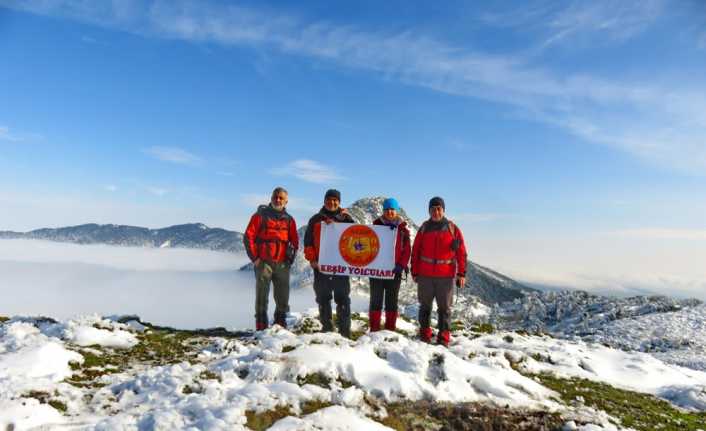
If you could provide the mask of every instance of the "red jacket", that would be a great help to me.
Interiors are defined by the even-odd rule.
[[[310,219],[305,233],[304,244],[304,248],[305,258],[311,262],[318,262],[319,256],[320,239],[321,223],[327,220],[335,222],[350,223],[354,223],[354,221],[348,213],[344,213],[341,208],[334,212],[329,211],[323,206],[321,210]]]
[[[247,254],[253,262],[258,258],[269,262],[281,263],[286,259],[286,250],[289,243],[296,251],[299,243],[295,220],[285,211],[277,211],[269,205],[262,205],[251,218],[244,235],[244,243]]]
[[[395,264],[400,266],[406,268],[409,263],[411,252],[410,232],[405,221],[401,221],[397,226],[397,235],[395,251]],[[373,225],[382,225],[391,226],[392,224],[381,216],[373,221]]]
[[[466,268],[467,253],[462,233],[456,225],[445,218],[438,222],[429,220],[424,223],[417,234],[414,241],[411,260],[411,272],[413,276],[444,277],[465,276]]]

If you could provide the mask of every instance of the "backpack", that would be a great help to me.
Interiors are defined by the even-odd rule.
[[[267,221],[271,218],[269,215],[269,205],[259,205],[257,212],[261,218],[260,229],[256,238],[256,243],[271,242],[276,240],[267,240],[260,237],[267,229]],[[295,250],[288,238],[286,247],[285,258],[286,262],[291,265],[293,262],[297,251]],[[283,215],[287,222],[288,230],[291,226],[292,218],[290,214],[286,212],[286,209],[283,209]]]
[[[453,239],[452,241],[451,248],[454,251],[458,250],[461,244],[459,239],[457,239],[455,234],[457,229],[455,225],[451,220],[447,220],[447,228]],[[422,223],[422,225],[418,231],[418,234],[422,234],[426,231],[428,220]]]

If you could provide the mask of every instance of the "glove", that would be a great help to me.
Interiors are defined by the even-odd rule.
[[[395,225],[389,225],[389,226],[391,230],[394,230],[398,227]]]
[[[393,271],[396,275],[400,275],[404,269],[404,268],[402,265],[396,264],[394,269]]]

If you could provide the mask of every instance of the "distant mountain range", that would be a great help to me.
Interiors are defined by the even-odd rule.
[[[103,244],[119,246],[149,247],[162,248],[191,248],[230,252],[239,252],[244,250],[242,233],[227,230],[219,228],[210,228],[200,223],[177,225],[159,229],[152,229],[141,227],[110,224],[87,224],[68,227],[39,229],[24,233],[5,231],[0,231],[0,239],[30,239],[81,244]]]
[[[118,246],[203,249],[235,253],[244,251],[242,233],[219,228],[212,228],[200,223],[177,225],[159,229],[110,224],[87,224],[68,227],[39,229],[24,233],[8,231],[0,231],[0,239],[27,239],[42,240],[80,244],[104,244]],[[477,296],[483,303],[492,304],[513,300],[536,290],[521,284],[499,273],[469,261],[467,277],[467,288],[463,294]],[[354,219],[359,223],[369,224],[382,213],[383,196],[361,199],[353,203],[348,209]],[[313,275],[303,256],[302,244],[293,267],[292,274],[292,283],[301,286],[312,283]],[[408,222],[413,239],[418,230],[418,226],[401,208],[399,215]],[[301,220],[299,233],[303,242],[306,221]],[[367,279],[358,283],[362,287],[367,288]],[[242,269],[251,269],[247,266]]]

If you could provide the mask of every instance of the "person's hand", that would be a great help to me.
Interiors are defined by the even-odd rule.
[[[254,260],[253,263],[254,267],[258,267],[262,261],[261,260],[260,258],[256,258],[255,262]]]
[[[317,271],[319,270],[319,265],[317,261],[310,261],[310,264],[311,268]]]
[[[461,288],[465,287],[466,279],[466,277],[464,276],[457,278],[458,287]]]
[[[341,214],[349,214],[348,210],[346,209],[348,208],[341,208]]]

